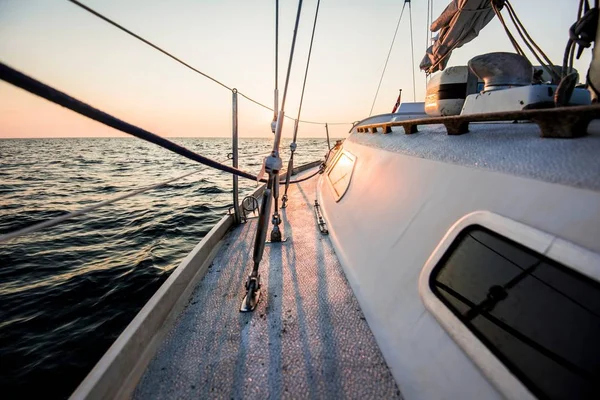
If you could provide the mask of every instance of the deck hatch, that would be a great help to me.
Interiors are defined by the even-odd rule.
[[[452,312],[532,393],[545,398],[599,398],[600,392],[600,342],[600,285],[591,279],[492,231],[480,226],[470,226],[460,232],[432,271],[429,281],[430,289]]]
[[[332,166],[327,173],[328,180],[334,192],[336,201],[339,201],[344,195],[349,187],[354,168],[356,157],[344,149],[336,158]]]

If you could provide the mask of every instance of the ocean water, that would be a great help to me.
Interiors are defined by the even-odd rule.
[[[0,139],[0,234],[61,215],[140,187],[160,182],[195,170],[200,172],[161,188],[110,205],[60,225],[0,245],[0,398],[33,398],[42,391],[47,399],[68,397],[136,314],[187,254],[228,210],[232,203],[230,175],[205,167],[153,145],[134,138],[89,138],[83,139]],[[272,144],[271,139],[240,139],[240,168],[256,174]],[[230,139],[193,139],[173,140],[209,158],[226,162],[231,146]],[[295,166],[323,158],[328,147],[324,139],[300,139],[295,157]],[[256,187],[256,183],[240,178],[240,199]],[[287,163],[289,141],[284,140],[282,158]]]

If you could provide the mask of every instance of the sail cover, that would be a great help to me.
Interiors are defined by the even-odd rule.
[[[433,38],[433,44],[427,49],[426,54],[420,64],[420,68],[429,74],[444,69],[447,64],[453,50],[472,40],[477,37],[479,32],[494,18],[494,12],[491,2],[494,1],[494,4],[501,10],[504,0],[453,0],[442,13],[432,24],[430,28],[431,32],[438,32],[437,36]]]

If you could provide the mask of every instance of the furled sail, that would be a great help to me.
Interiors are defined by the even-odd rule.
[[[438,32],[437,36],[433,38],[433,44],[427,49],[426,54],[420,64],[420,68],[426,72],[431,73],[444,69],[447,64],[453,50],[472,40],[477,37],[479,32],[494,18],[494,10],[492,6],[492,1],[501,10],[504,0],[452,0],[442,13],[432,24],[430,28],[431,32]]]

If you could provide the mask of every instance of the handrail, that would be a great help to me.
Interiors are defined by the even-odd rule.
[[[560,107],[545,109],[535,109],[482,113],[462,115],[430,117],[398,120],[367,124],[359,123],[351,129],[361,133],[377,133],[379,128],[385,134],[392,133],[392,127],[402,126],[406,134],[412,134],[417,133],[417,125],[443,124],[449,135],[458,135],[468,133],[469,122],[491,122],[528,120],[537,124],[541,131],[541,137],[548,138],[575,138],[587,135],[587,127],[591,120],[600,118],[600,104],[591,105]]]

